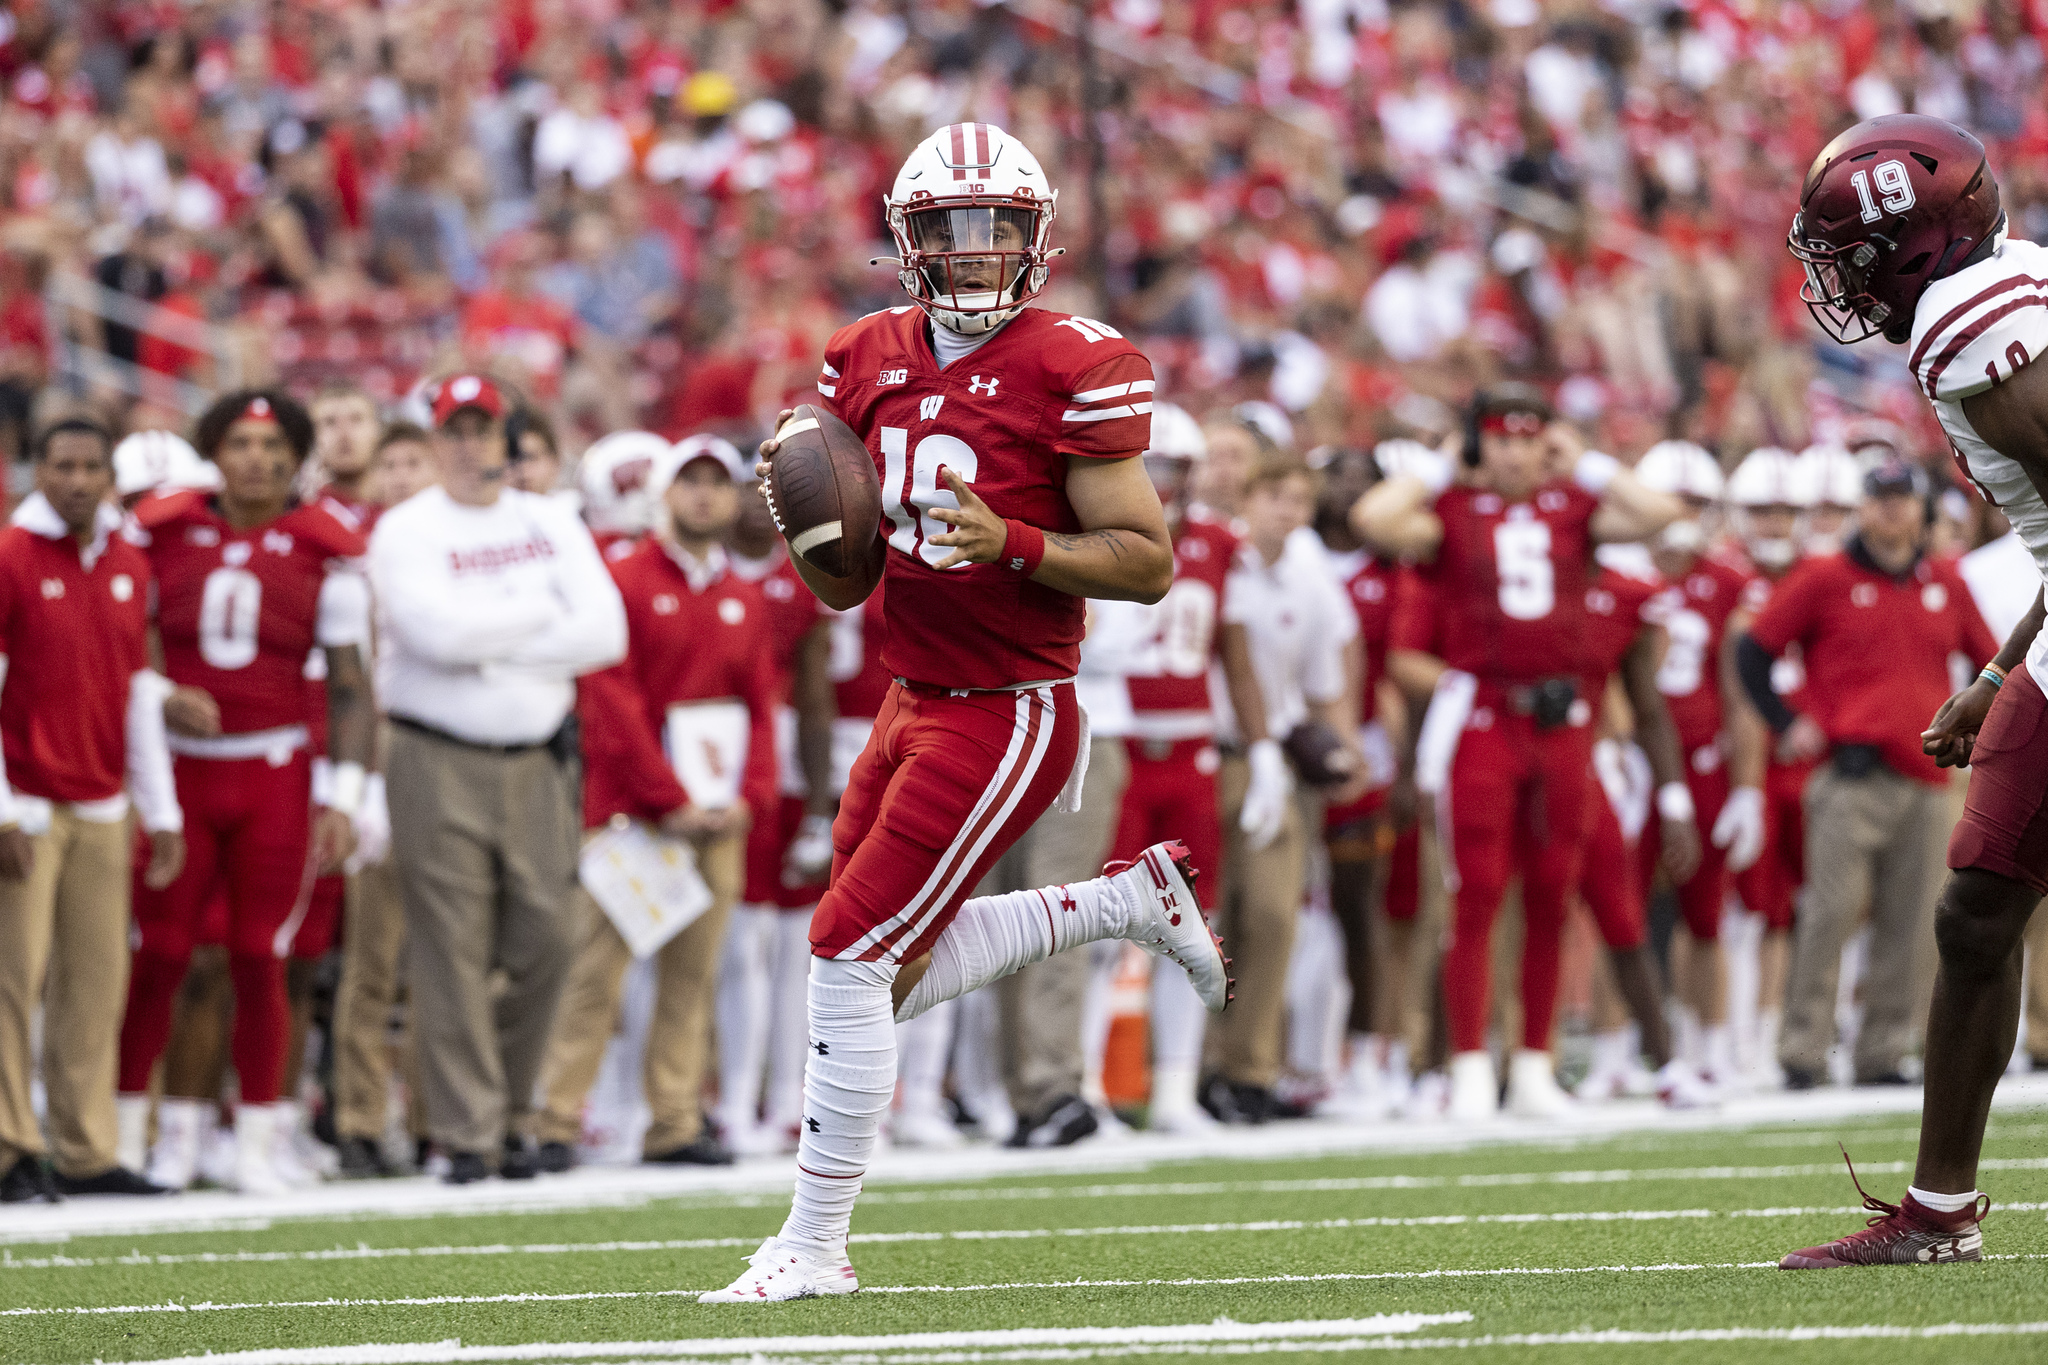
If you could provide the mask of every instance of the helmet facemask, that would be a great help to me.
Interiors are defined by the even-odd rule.
[[[926,199],[889,207],[890,226],[902,255],[899,282],[936,323],[965,336],[985,335],[1007,322],[1043,288],[1048,274],[1046,245],[1055,211],[1055,201],[1013,196],[968,195]]]
[[[1788,250],[1805,268],[1806,278],[1800,297],[1823,330],[1843,344],[1852,344],[1887,333],[1893,310],[1874,296],[1867,287],[1871,273],[1879,264],[1880,250],[1890,251],[1892,244],[1878,234],[1840,248],[1821,239],[1803,237],[1804,213],[1796,214],[1788,238]]]

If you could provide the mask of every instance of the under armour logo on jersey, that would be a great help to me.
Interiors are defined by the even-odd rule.
[[[811,1118],[807,1116],[804,1121],[807,1126],[809,1131],[813,1133],[821,1133],[822,1129],[820,1124],[815,1118]]]
[[[829,1055],[828,1045],[824,1041],[812,1042],[812,1048],[818,1055],[823,1056]]]
[[[41,594],[47,600],[61,599],[65,593],[65,586],[62,580],[57,578],[46,578],[41,581]]]
[[[982,377],[977,374],[972,376],[968,389],[970,394],[985,394],[993,396],[1000,382],[1000,377],[993,377],[984,381]]]
[[[921,399],[919,404],[920,420],[928,422],[935,419],[939,412],[944,400],[943,395],[937,396],[928,396]]]

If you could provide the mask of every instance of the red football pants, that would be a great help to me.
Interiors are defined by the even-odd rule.
[[[1014,692],[956,692],[897,683],[888,692],[866,748],[854,764],[833,830],[833,877],[812,919],[811,942],[816,956],[894,963],[912,962],[926,953],[979,880],[1051,804],[1067,781],[1079,752],[1080,712],[1071,683]]]
[[[1190,739],[1168,743],[1126,739],[1130,770],[1111,853],[1114,859],[1132,859],[1153,843],[1176,839],[1185,845],[1206,886],[1221,886],[1224,858],[1216,776],[1221,762],[1212,740]]]
[[[1716,745],[1711,742],[1686,753],[1686,782],[1694,803],[1696,826],[1700,834],[1701,858],[1694,876],[1674,889],[1689,934],[1698,941],[1716,941],[1729,883],[1725,849],[1714,845],[1711,833],[1730,792],[1729,776]],[[1641,885],[1652,886],[1661,854],[1661,822],[1652,816],[1639,842]],[[1700,770],[1703,763],[1710,769],[1704,773]]]
[[[1578,884],[1579,893],[1594,920],[1606,947],[1613,952],[1625,952],[1641,947],[1646,940],[1647,915],[1636,850],[1630,846],[1617,815],[1596,776],[1586,798],[1591,819]]]
[[[1566,724],[1539,733],[1533,720],[1496,706],[1476,707],[1459,740],[1439,815],[1439,832],[1450,829],[1449,859],[1454,908],[1442,969],[1445,1004],[1454,1051],[1476,1051],[1485,1047],[1490,999],[1490,939],[1492,927],[1511,875],[1520,871],[1526,932],[1521,971],[1524,1048],[1547,1050],[1555,1010],[1561,937],[1567,895],[1578,879],[1589,816],[1592,734],[1590,726]]]
[[[1803,792],[1815,765],[1807,762],[1787,766],[1773,761],[1767,769],[1764,793],[1766,838],[1764,850],[1757,863],[1733,877],[1737,894],[1747,910],[1763,917],[1768,931],[1788,931],[1793,924],[1797,895],[1804,882],[1804,835]]]
[[[177,792],[185,817],[186,864],[179,879],[161,892],[138,888],[133,911],[137,939],[120,1047],[119,1090],[143,1092],[168,1040],[173,1003],[213,897],[224,890],[228,916],[226,941],[236,1002],[230,1050],[244,1103],[268,1103],[279,1098],[289,1028],[284,968],[309,908],[312,885],[310,759],[302,749],[281,766],[264,759],[216,760],[179,756],[174,765]]]

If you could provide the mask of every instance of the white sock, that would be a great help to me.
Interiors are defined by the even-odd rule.
[[[752,1129],[758,1114],[768,1021],[767,933],[772,927],[774,911],[763,906],[735,906],[727,931],[714,997],[720,1090],[719,1113],[728,1130]]]
[[[1971,1207],[1981,1198],[1980,1192],[1974,1190],[1961,1194],[1950,1194],[1936,1193],[1909,1186],[1908,1193],[1920,1205],[1932,1211],[1947,1213],[1955,1213]]]
[[[1705,1061],[1704,1071],[1719,1081],[1725,1082],[1735,1074],[1736,1069],[1732,1031],[1726,1023],[1702,1026],[1702,1050]]]
[[[898,1069],[901,1090],[900,1107],[902,1112],[938,1112],[942,1107],[942,1089],[951,1051],[957,1002],[945,1001],[910,1022],[897,1025]]]
[[[1186,974],[1178,965],[1163,957],[1154,960],[1151,1003],[1152,1047],[1155,1067],[1200,1069],[1206,1027],[1207,1011]]]
[[[1632,1035],[1628,1027],[1598,1033],[1593,1040],[1593,1057],[1591,1069],[1593,1073],[1608,1076],[1620,1075],[1630,1070]]]
[[[912,988],[897,1015],[898,1022],[907,1022],[943,1000],[953,999],[1073,946],[1122,936],[1136,912],[1110,877],[1098,877],[1085,882],[969,899],[933,944],[929,969]]]
[[[799,1122],[802,1111],[805,1064],[809,1055],[808,1016],[808,981],[813,959],[809,939],[809,913],[780,911],[775,916],[768,962],[768,1014],[766,1047],[768,1082],[766,1106],[767,1121],[779,1130]]]
[[[1082,1010],[1081,1025],[1084,1071],[1082,1096],[1093,1105],[1106,1107],[1107,1101],[1103,1080],[1107,1043],[1112,1023],[1113,997],[1122,948],[1120,940],[1092,944],[1090,976]]]
[[[896,1086],[896,1048],[890,1008],[891,987],[898,968],[890,964],[818,958],[813,961],[809,985],[810,1055],[806,1069],[804,1108],[794,1199],[781,1234],[839,1252],[845,1247],[852,1210],[877,1139],[880,1119],[887,1111]]]

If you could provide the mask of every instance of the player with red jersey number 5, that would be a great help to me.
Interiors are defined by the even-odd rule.
[[[1806,268],[1805,300],[1820,325],[1847,343],[1877,335],[1908,348],[1908,363],[1972,482],[2002,511],[2048,577],[2048,367],[2034,362],[2048,350],[2048,247],[2009,238],[1998,186],[1977,138],[1945,121],[1921,115],[1890,115],[1861,122],[1825,147],[1807,173],[1787,247]],[[1972,766],[1964,814],[1952,833],[1935,926],[1939,962],[1924,1044],[1925,1088],[1919,1150],[1912,1184],[1898,1205],[1865,1196],[1876,1217],[1861,1231],[1784,1257],[1786,1269],[1982,1259],[1980,1223],[1990,1204],[1975,1185],[1990,1100],[2015,1044],[2021,996],[2021,939],[2048,885],[2048,704],[2041,681],[2048,659],[2039,599],[1973,683],[1941,705],[1922,737],[1922,749],[1941,766]]]
[[[1212,1012],[1227,1002],[1226,964],[1199,914],[1194,869],[1179,844],[1154,844],[1130,868],[1067,886],[967,899],[967,892],[1056,799],[1079,794],[1087,723],[1073,693],[1086,598],[1159,601],[1172,583],[1172,543],[1139,454],[1148,446],[1154,377],[1147,360],[1108,325],[1027,307],[1047,281],[1056,195],[1032,153],[996,127],[971,122],[941,129],[913,150],[885,201],[909,305],[868,315],[829,340],[818,388],[827,405],[865,444],[881,477],[882,525],[846,528],[844,578],[797,559],[805,580],[827,606],[846,610],[886,578],[884,663],[895,680],[851,776],[833,829],[833,877],[813,919],[808,1055],[796,1196],[784,1227],[751,1257],[750,1269],[704,1302],[761,1302],[854,1292],[859,1283],[844,1250],[853,1204],[896,1080],[894,1024],[1079,943],[1124,937],[1181,963]],[[761,445],[764,478],[781,445]]]

